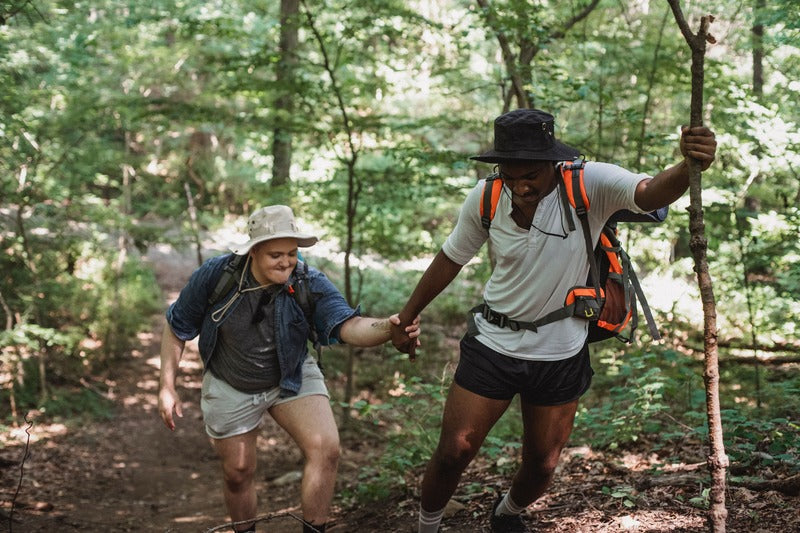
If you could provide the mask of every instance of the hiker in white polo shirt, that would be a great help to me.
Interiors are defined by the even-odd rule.
[[[400,324],[393,331],[393,344],[402,351],[413,353],[417,347],[401,332],[451,281],[486,241],[490,240],[497,263],[484,289],[485,312],[474,314],[474,329],[461,340],[460,360],[445,404],[439,443],[428,464],[422,481],[418,533],[437,532],[446,504],[456,489],[463,471],[475,456],[487,435],[516,394],[520,394],[523,428],[521,462],[508,491],[496,499],[489,521],[492,532],[527,532],[520,513],[544,493],[551,482],[561,452],[571,432],[579,399],[590,386],[592,373],[587,342],[587,320],[571,316],[543,325],[535,331],[518,327],[520,323],[531,323],[565,306],[565,297],[572,287],[585,285],[590,264],[581,230],[568,232],[564,209],[575,210],[559,200],[557,162],[574,160],[580,153],[554,137],[554,119],[550,114],[534,109],[520,109],[500,115],[494,122],[494,149],[472,159],[495,164],[503,184],[490,230],[482,225],[480,209],[484,179],[469,193],[461,209],[457,225],[424,274],[400,314]],[[586,162],[583,176],[591,207],[588,214],[592,238],[595,243],[606,220],[619,209],[642,213],[665,207],[680,197],[688,189],[688,157],[695,158],[705,170],[715,158],[716,140],[708,127],[683,128],[679,144],[684,160],[652,177],[605,163]]]

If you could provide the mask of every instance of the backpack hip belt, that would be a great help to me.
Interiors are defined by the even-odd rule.
[[[470,309],[468,320],[472,323],[471,326],[474,327],[474,313],[480,313],[487,322],[502,328],[508,328],[515,332],[521,329],[537,332],[539,327],[576,315],[575,311],[577,307],[575,301],[550,313],[532,322],[518,320],[512,319],[506,315],[490,308],[488,304],[484,302]]]

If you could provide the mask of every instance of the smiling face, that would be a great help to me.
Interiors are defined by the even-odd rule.
[[[499,174],[504,183],[512,193],[512,200],[522,209],[535,207],[541,199],[551,192],[556,184],[555,177],[555,169],[552,161],[519,161],[499,164]]]
[[[251,257],[251,271],[255,279],[262,285],[273,284],[283,284],[287,282],[298,261],[298,248],[297,239],[291,238],[280,238],[262,242],[254,246],[249,253]]]

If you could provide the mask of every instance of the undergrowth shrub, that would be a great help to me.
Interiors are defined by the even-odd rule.
[[[792,472],[800,472],[800,421],[786,418],[758,419],[749,414],[739,410],[728,409],[722,412],[723,423],[725,428],[724,437],[726,451],[732,463],[742,467],[749,467],[761,473],[769,469],[786,469]]]
[[[572,441],[582,442],[593,446],[612,449],[639,440],[642,435],[660,432],[666,422],[665,417],[673,407],[664,401],[665,391],[668,387],[669,377],[663,373],[659,365],[660,354],[646,352],[639,354],[629,354],[624,360],[614,357],[602,358],[595,368],[594,384],[579,406]]]
[[[417,478],[432,455],[438,443],[441,419],[448,390],[452,380],[452,373],[445,372],[438,382],[425,382],[419,377],[404,378],[395,375],[395,386],[386,402],[377,407],[360,403],[361,415],[375,423],[381,418],[381,425],[387,428],[383,452],[375,463],[361,467],[358,486],[351,490],[350,496],[357,501],[379,501],[394,493],[409,490],[409,483],[417,483]],[[518,452],[521,447],[522,425],[518,401],[514,401],[486,438],[479,453],[479,457],[492,463],[498,473],[505,475],[514,471],[519,463]],[[473,485],[466,484],[459,489],[468,493],[484,491],[482,484]]]
[[[162,308],[161,294],[153,271],[135,260],[125,261],[121,272],[117,272],[109,265],[102,271],[91,291],[93,301],[92,312],[87,326],[91,335],[103,342],[101,362],[112,362],[119,357],[123,357],[126,350],[130,348],[137,333],[149,326],[153,315]]]
[[[386,427],[383,452],[375,463],[362,466],[359,475],[360,482],[350,495],[358,501],[379,501],[406,487],[409,475],[421,468],[433,452],[438,441],[439,426],[450,379],[447,375],[438,382],[425,382],[419,377],[404,378],[397,375],[395,379],[395,387],[379,409],[362,404],[360,414],[363,420]]]
[[[99,394],[87,393],[81,380],[126,355],[137,333],[149,327],[152,317],[162,306],[160,290],[151,271],[134,259],[128,260],[118,273],[107,258],[99,257],[76,262],[81,265],[40,284],[38,298],[30,300],[23,319],[10,329],[0,332],[0,347],[2,351],[2,369],[0,373],[0,404],[13,407],[2,411],[20,416],[31,409],[41,410],[47,415],[69,416],[79,413],[104,415],[107,409]]]
[[[606,352],[601,345],[593,363],[596,372],[592,388],[582,400],[577,416],[572,441],[610,450],[643,441],[653,450],[673,453],[680,450],[679,443],[691,443],[702,448],[707,446],[708,434],[703,361],[673,350],[651,346],[648,351]],[[771,467],[795,471],[800,470],[800,422],[797,417],[800,374],[780,369],[764,369],[760,387],[757,392],[748,366],[726,361],[724,352],[720,384],[723,431],[726,452],[735,465],[757,470]],[[757,403],[756,394],[763,400]]]

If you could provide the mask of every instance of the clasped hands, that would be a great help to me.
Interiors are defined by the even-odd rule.
[[[391,332],[391,339],[392,343],[397,350],[403,353],[407,353],[411,361],[415,360],[416,354],[416,348],[420,346],[419,336],[421,332],[419,328],[420,319],[418,315],[412,322],[404,326],[398,314],[390,316]]]

